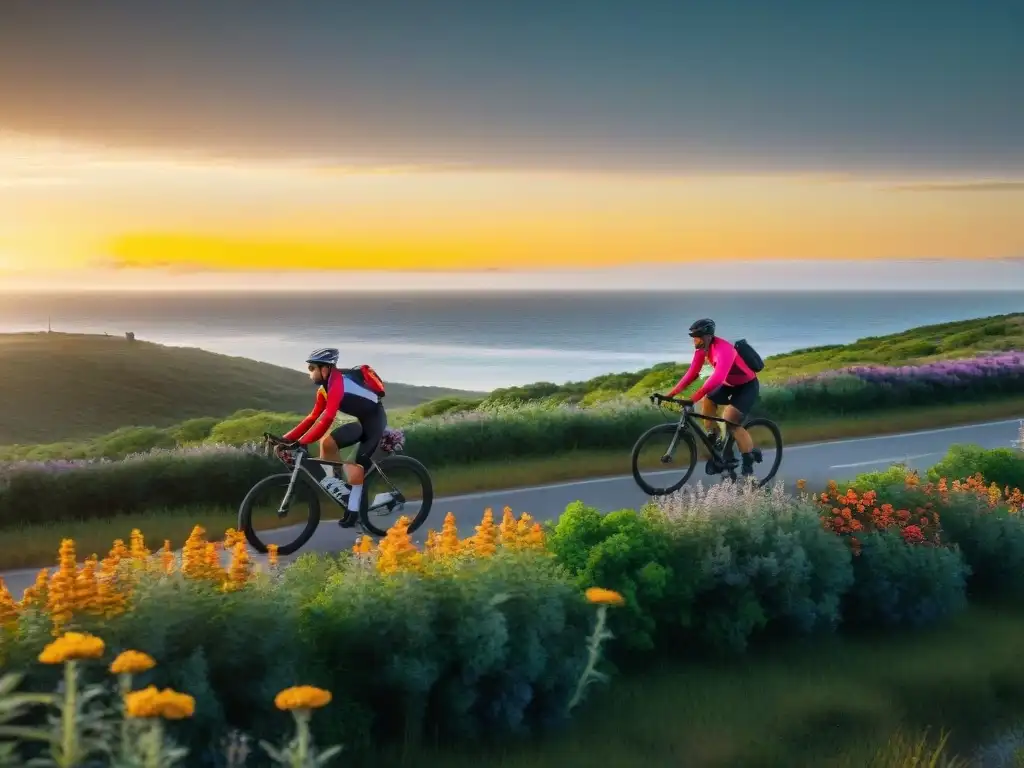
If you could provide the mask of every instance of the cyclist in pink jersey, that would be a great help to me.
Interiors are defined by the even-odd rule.
[[[714,372],[692,396],[692,402],[702,401],[700,410],[704,416],[718,416],[719,407],[725,406],[721,417],[727,420],[727,429],[733,434],[742,456],[742,476],[753,475],[753,441],[748,432],[741,426],[744,416],[749,414],[759,395],[759,383],[756,373],[750,369],[730,342],[715,335],[716,326],[712,319],[703,318],[690,325],[689,334],[693,339],[695,351],[692,363],[684,375],[666,397],[674,397],[698,378],[706,360],[714,366]],[[716,447],[721,450],[723,441],[717,422],[706,420],[708,432],[715,435]]]

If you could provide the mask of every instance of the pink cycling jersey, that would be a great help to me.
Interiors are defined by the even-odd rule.
[[[738,354],[733,344],[723,338],[715,337],[707,351],[702,348],[696,349],[691,365],[675,387],[668,393],[668,397],[675,397],[698,377],[706,359],[715,367],[713,373],[693,395],[691,399],[696,402],[723,385],[730,386],[738,386],[754,380],[757,376],[746,364]]]

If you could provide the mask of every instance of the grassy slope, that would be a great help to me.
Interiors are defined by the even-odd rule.
[[[1024,312],[920,327],[887,336],[862,338],[851,344],[816,347],[774,356],[767,359],[765,373],[770,373],[770,379],[786,379],[796,375],[814,373],[846,366],[871,363],[893,365],[901,365],[970,356],[978,353],[1014,350],[1024,350]]]
[[[225,417],[243,408],[305,413],[313,399],[307,377],[301,372],[238,357],[230,357],[192,348],[169,347],[142,341],[128,343],[123,337],[90,335],[27,333],[0,335],[0,444],[46,442],[84,438],[105,433],[127,425],[169,426],[193,417]],[[433,387],[419,387],[387,382],[389,406],[412,406],[441,396],[473,394]]]
[[[1024,312],[920,327],[890,335],[864,338],[850,344],[815,347],[765,358],[765,369],[758,375],[764,382],[782,382],[795,376],[861,364],[901,365],[972,356],[978,353],[1011,350],[1024,350]],[[504,402],[552,399],[579,402],[585,405],[623,393],[638,397],[671,387],[688,368],[689,359],[667,362],[640,371],[609,374],[589,380],[558,385],[540,382],[529,385],[495,390],[488,398],[494,402]],[[756,348],[759,342],[753,330],[747,337]],[[680,349],[677,354],[688,358],[689,350]],[[426,405],[417,410],[430,409]]]

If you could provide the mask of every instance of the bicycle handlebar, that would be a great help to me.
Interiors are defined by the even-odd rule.
[[[292,441],[285,440],[268,432],[263,433],[264,442],[276,446],[284,447],[293,450],[305,450],[305,447]]]
[[[653,394],[649,397],[652,403],[657,402],[660,408],[661,403],[668,402],[682,406],[686,410],[692,410],[694,405],[693,401],[685,399],[666,396],[662,395]]]

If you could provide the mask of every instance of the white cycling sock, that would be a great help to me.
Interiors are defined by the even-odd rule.
[[[358,513],[363,488],[362,483],[358,485],[352,485],[352,490],[348,502],[348,509],[352,512]]]

